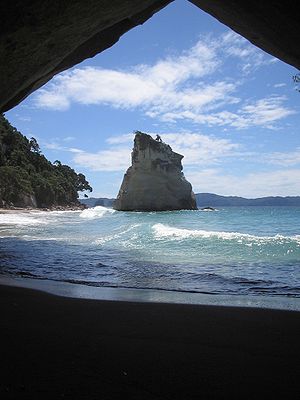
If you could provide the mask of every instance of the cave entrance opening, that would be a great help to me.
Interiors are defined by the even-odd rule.
[[[295,135],[291,132],[283,144],[280,137],[271,134],[284,128],[285,121],[295,124],[296,118],[292,103],[294,94],[289,92],[293,69],[261,51],[189,2],[174,1],[164,8],[143,25],[130,30],[113,46],[94,58],[88,59],[59,75],[13,110],[7,113],[8,118],[26,135],[41,137],[41,146],[46,156],[53,161],[59,159],[83,171],[96,188],[95,195],[111,198],[116,196],[124,172],[130,164],[130,154],[135,130],[161,135],[164,141],[170,144],[177,153],[184,154],[185,171],[196,192],[258,196],[272,193],[265,190],[268,182],[279,182],[278,194],[283,193],[283,186],[287,179],[293,188],[296,173],[291,170],[275,170],[274,165],[283,167],[281,160],[288,157],[296,145]]]

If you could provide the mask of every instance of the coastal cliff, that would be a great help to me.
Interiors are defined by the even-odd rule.
[[[128,169],[124,176],[117,198],[113,205],[114,209],[124,211],[164,211],[186,209],[190,210],[197,209],[195,197],[191,185],[185,178],[183,174],[181,161],[184,157],[177,153],[173,152],[170,146],[158,140],[154,140],[150,135],[140,132],[136,132],[132,154],[132,164]]]
[[[73,169],[57,160],[53,164],[42,154],[39,145],[35,138],[28,139],[14,128],[4,116],[0,114],[0,208],[10,208],[15,207],[28,208],[56,208],[61,207],[68,208],[82,208],[82,204],[78,200],[78,191],[93,191],[91,187],[83,174],[77,174]]]

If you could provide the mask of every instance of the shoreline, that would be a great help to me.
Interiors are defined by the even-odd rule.
[[[262,296],[214,294],[190,292],[162,290],[156,289],[120,288],[104,286],[100,287],[62,281],[28,278],[14,276],[0,275],[0,285],[23,288],[42,292],[62,297],[83,299],[88,300],[138,302],[143,303],[178,304],[196,305],[201,306],[236,307],[260,309],[281,310],[300,312],[300,298],[279,296]]]
[[[18,207],[0,208],[0,214],[8,214],[32,212],[39,212],[43,211],[47,212],[56,211],[82,211],[87,208],[85,205],[80,206],[80,205],[76,206],[57,206],[46,208],[40,208],[22,207]]]
[[[300,312],[289,311],[218,306],[94,300],[61,297],[35,290],[0,285],[2,325],[0,332],[2,344],[1,355],[2,366],[0,389],[1,399],[54,399],[58,398],[77,399],[168,399],[181,400],[185,399],[264,398],[273,394],[275,398],[296,398],[300,391],[299,370],[299,358]]]

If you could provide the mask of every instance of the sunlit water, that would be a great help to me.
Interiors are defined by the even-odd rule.
[[[29,277],[80,283],[97,286],[137,288],[145,288],[218,294],[243,295],[274,295],[300,297],[300,207],[265,207],[221,208],[215,212],[193,211],[163,212],[158,213],[118,212],[101,206],[81,212],[32,212],[12,214],[0,214],[0,273],[4,275]]]

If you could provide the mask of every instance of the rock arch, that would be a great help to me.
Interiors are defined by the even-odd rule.
[[[124,33],[147,20],[174,0],[84,0],[48,0],[2,0],[0,4],[0,112],[9,110],[49,80],[56,74],[80,62],[101,52],[116,43]],[[196,6],[209,13],[265,51],[286,62],[300,69],[300,51],[299,6],[293,1],[227,0],[191,0]]]

